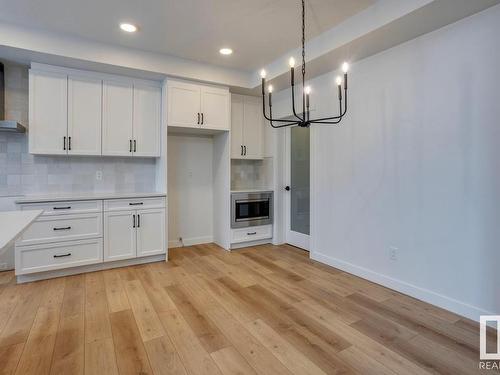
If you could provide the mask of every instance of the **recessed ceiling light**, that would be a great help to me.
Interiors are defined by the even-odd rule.
[[[121,29],[126,32],[132,33],[136,31],[137,31],[137,26],[134,25],[129,23],[121,23],[120,26]]]
[[[219,54],[226,55],[231,55],[233,52],[234,51],[230,48],[221,48],[219,52],[221,53]]]

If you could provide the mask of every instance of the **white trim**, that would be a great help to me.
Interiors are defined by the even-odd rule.
[[[234,250],[243,248],[261,245],[272,243],[272,239],[261,239],[263,240],[247,241],[249,242],[235,243],[231,244],[230,250]]]
[[[202,237],[184,238],[183,237],[182,242],[178,240],[172,240],[168,242],[168,248],[182,247],[186,246],[190,246],[202,244],[213,243],[214,241],[213,236],[204,236]]]
[[[165,261],[167,256],[163,254],[151,256],[140,258],[135,258],[110,262],[99,263],[95,264],[78,267],[57,270],[23,275],[18,275],[16,279],[18,283],[22,283],[35,281],[67,276],[116,268],[147,263]]]
[[[360,266],[331,257],[316,251],[310,253],[310,258],[314,260],[318,261],[373,282],[436,306],[447,310],[475,321],[479,321],[480,315],[493,315],[493,313],[483,309],[426,289],[410,284],[401,280],[395,279]]]
[[[141,85],[145,85],[153,87],[162,87],[162,80],[148,80],[130,77],[128,76],[105,73],[95,71],[74,69],[53,65],[32,62],[31,64],[30,71],[37,73],[54,73],[71,76],[77,78],[89,78],[98,80],[102,80],[121,83],[128,83]]]

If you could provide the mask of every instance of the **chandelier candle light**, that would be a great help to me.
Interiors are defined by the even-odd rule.
[[[309,127],[311,123],[326,124],[339,124],[347,112],[347,73],[349,69],[349,65],[345,63],[341,66],[345,77],[337,76],[335,82],[338,87],[339,115],[315,119],[310,120],[310,102],[311,86],[305,86],[306,63],[305,65],[305,0],[302,0],[302,92],[302,111],[300,115],[297,114],[295,106],[295,60],[292,56],[289,60],[291,83],[291,94],[292,106],[293,120],[275,119],[272,116],[272,96],[273,88],[271,84],[267,88],[268,94],[269,116],[266,112],[266,100],[265,96],[266,76],[266,70],[261,70],[261,76],[263,115],[273,128],[278,128],[297,125],[301,127]],[[344,97],[342,94],[342,85],[343,83]]]

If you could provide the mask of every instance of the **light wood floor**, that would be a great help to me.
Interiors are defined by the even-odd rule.
[[[462,374],[478,372],[478,325],[448,312],[308,259],[307,254],[289,246],[260,246],[229,253],[212,244],[171,250],[171,261],[104,271],[20,285],[14,285],[12,272],[0,273],[0,374],[7,374],[197,374],[425,374],[429,373]]]

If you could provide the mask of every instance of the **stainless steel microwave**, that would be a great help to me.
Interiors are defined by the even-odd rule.
[[[267,192],[240,192],[231,194],[231,228],[238,228],[254,226],[271,224],[273,220],[273,191]]]

